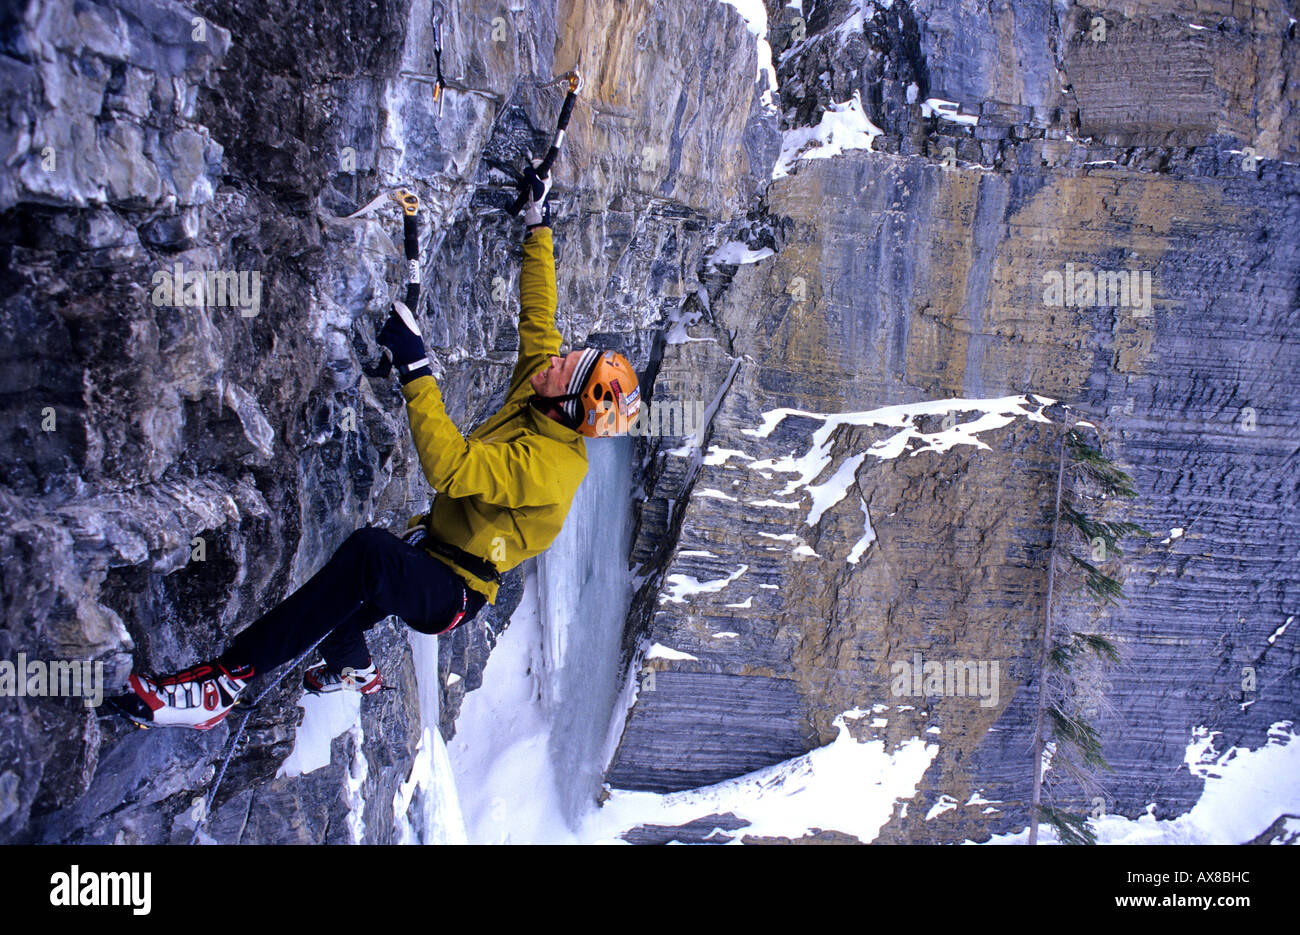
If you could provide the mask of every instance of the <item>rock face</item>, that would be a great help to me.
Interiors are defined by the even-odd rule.
[[[793,161],[736,237],[773,258],[712,269],[682,318],[693,322],[665,352],[656,388],[720,400],[696,451],[664,445],[650,460],[636,556],[650,576],[635,609],[644,639],[674,652],[653,654],[608,776],[613,787],[671,792],[729,778],[830,742],[833,717],[854,707],[872,714],[852,722],[858,740],[933,739],[940,751],[910,803],[899,803],[878,841],[959,841],[1025,826],[1036,646],[1041,632],[1056,459],[1061,429],[1082,418],[1100,427],[1107,451],[1133,473],[1141,497],[1115,513],[1161,532],[1110,567],[1125,576],[1128,601],[1106,613],[1068,593],[1059,609],[1080,628],[1100,628],[1119,642],[1125,664],[1111,673],[1101,727],[1110,764],[1104,808],[1111,813],[1172,817],[1189,809],[1203,785],[1182,763],[1192,727],[1206,724],[1227,742],[1260,746],[1270,723],[1295,716],[1295,643],[1271,637],[1295,610],[1296,459],[1297,178],[1300,119],[1284,77],[1296,71],[1294,28],[1281,4],[1248,10],[1008,7],[955,12],[951,5],[822,3],[769,11],[785,128],[812,125],[856,94],[879,133],[870,150]],[[995,704],[970,696],[899,697],[891,690],[894,664],[922,659],[999,664]],[[1077,271],[1150,271],[1152,301],[1050,302],[1045,275]],[[1027,393],[1066,402],[971,434],[983,444],[935,450],[934,438],[998,409],[983,401]],[[953,422],[934,412],[837,423],[824,415],[948,398]],[[1104,41],[1084,35],[1095,14],[1108,24]],[[1175,61],[1148,85],[1146,63]],[[1242,692],[1244,668],[1260,676],[1256,692]],[[1065,791],[1066,803],[1090,812],[1093,803]]]
[[[1127,602],[1103,614],[1068,592],[1058,611],[1113,635],[1125,657],[1107,686],[1108,812],[1172,817],[1190,808],[1202,784],[1182,763],[1191,729],[1205,725],[1227,745],[1258,746],[1270,724],[1296,715],[1296,627],[1270,639],[1295,609],[1300,259],[1300,45],[1282,2],[957,5],[917,0],[766,3],[779,91],[765,108],[753,35],[729,5],[631,0],[300,5],[292,2],[121,0],[82,5],[31,3],[0,13],[0,231],[4,385],[0,466],[0,656],[101,661],[110,687],[136,665],[165,672],[207,657],[313,573],[357,526],[401,526],[428,501],[394,384],[363,376],[377,326],[404,272],[394,208],[359,222],[341,217],[398,183],[420,193],[424,331],[447,369],[443,395],[465,430],[493,411],[514,358],[520,226],[503,212],[525,154],[546,147],[563,94],[549,79],[577,64],[586,78],[553,189],[562,333],[574,346],[594,336],[632,357],[652,403],[682,403],[705,420],[697,436],[645,438],[633,562],[641,586],[623,634],[626,659],[647,669],[607,776],[612,787],[669,791],[736,776],[830,742],[834,717],[857,707],[853,736],[894,745],[920,735],[940,748],[910,803],[900,802],[878,841],[957,841],[1022,828],[1057,447],[1064,426],[1090,420],[1141,493],[1114,513],[1161,532],[1110,566],[1126,578]],[[0,698],[0,837],[16,842],[187,842],[230,735],[136,731],[70,699]],[[289,674],[254,714],[203,833],[222,843],[394,841],[393,793],[410,772],[420,734],[414,664],[400,623],[387,620],[369,641],[392,692],[363,707],[361,730],[337,737],[329,767],[276,779],[295,737],[298,673]],[[490,612],[441,641],[439,682],[444,737],[521,596],[517,571]],[[996,692],[900,698],[891,666],[922,657],[999,664]],[[1149,302],[1050,299],[1050,276],[1150,272]],[[746,838],[744,818],[729,814],[628,832],[639,842]],[[234,275],[226,304],[185,304],[158,288],[192,270]],[[432,16],[441,15],[445,101],[432,102]]]
[[[395,383],[365,379],[360,366],[375,355],[373,333],[403,272],[395,210],[358,222],[337,220],[379,192],[405,182],[421,194],[425,332],[448,369],[444,392],[453,416],[466,430],[491,411],[514,361],[520,225],[502,211],[527,152],[547,146],[563,93],[549,79],[579,63],[587,79],[554,188],[563,334],[575,345],[600,332],[645,366],[663,310],[678,305],[714,227],[754,199],[776,151],[775,119],[754,105],[755,48],[741,18],[729,8],[609,2],[536,5],[504,14],[495,4],[456,3],[441,24],[447,89],[441,115],[431,98],[432,18],[428,2],[337,6],[309,12],[298,3],[123,1],[100,5],[32,4],[3,13],[0,204],[5,382],[0,500],[5,630],[0,656],[99,660],[112,691],[135,664],[162,672],[206,658],[313,572],[352,529],[368,524],[400,527],[428,502]],[[9,841],[188,841],[194,798],[205,796],[229,737],[226,724],[199,738],[133,730],[71,699],[13,699],[0,712],[0,834]],[[222,787],[205,833],[222,842],[350,840],[340,788],[356,737],[338,738],[332,766],[296,779],[271,780],[293,743],[297,673],[261,704]],[[363,841],[391,839],[393,790],[409,774],[419,734],[414,675],[401,625],[388,620],[370,641],[394,698],[364,709],[362,752],[367,762]],[[450,737],[461,696],[479,685],[487,655],[520,595],[513,575],[495,608],[442,642],[443,732]],[[190,270],[245,274],[244,291],[223,306],[174,304],[155,287]]]

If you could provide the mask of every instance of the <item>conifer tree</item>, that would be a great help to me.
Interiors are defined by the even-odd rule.
[[[1115,645],[1101,633],[1072,630],[1053,610],[1056,585],[1081,587],[1102,606],[1115,605],[1124,597],[1121,582],[1101,566],[1123,555],[1119,540],[1131,535],[1150,535],[1136,523],[1101,519],[1099,513],[1107,500],[1137,496],[1130,477],[1072,427],[1062,435],[1048,566],[1048,586],[1038,673],[1039,688],[1033,744],[1034,775],[1028,844],[1037,844],[1039,821],[1050,823],[1062,844],[1094,844],[1097,839],[1086,818],[1050,804],[1052,782],[1045,779],[1049,759],[1058,774],[1075,781],[1089,797],[1102,791],[1098,771],[1111,770],[1102,753],[1102,738],[1090,720],[1104,700],[1099,682],[1105,667],[1121,661]],[[1087,558],[1079,552],[1085,543]]]

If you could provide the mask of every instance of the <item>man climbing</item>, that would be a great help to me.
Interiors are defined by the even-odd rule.
[[[526,174],[525,238],[520,283],[519,355],[502,409],[464,438],[447,415],[419,330],[409,310],[397,301],[378,338],[391,353],[400,379],[413,439],[424,474],[437,493],[428,513],[412,519],[403,538],[373,527],[355,531],[308,583],[235,637],[220,658],[168,676],[130,675],[128,692],[114,701],[120,710],[137,723],[209,729],[224,719],[256,673],[265,674],[309,651],[318,640],[323,662],[307,670],[303,687],[314,694],[353,688],[367,695],[380,689],[381,677],[365,646],[364,631],[393,614],[421,633],[442,634],[473,618],[485,603],[494,603],[502,572],[547,549],[558,534],[588,465],[584,438],[626,433],[640,409],[638,379],[622,354],[589,348],[558,356],[562,340],[554,322],[557,296],[552,238],[546,201],[551,182],[530,169]]]

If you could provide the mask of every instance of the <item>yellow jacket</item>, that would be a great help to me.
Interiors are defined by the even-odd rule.
[[[425,476],[437,493],[429,513],[412,518],[407,528],[423,522],[432,535],[494,565],[501,573],[544,551],[558,535],[588,465],[584,436],[546,416],[528,403],[533,394],[528,378],[543,368],[562,345],[554,320],[557,297],[552,235],[548,226],[531,231],[524,242],[520,284],[519,355],[502,408],[465,438],[447,415],[437,382],[433,377],[420,377],[402,386],[414,444]],[[441,556],[435,556],[457,572],[467,583],[494,604],[498,585],[481,579]]]

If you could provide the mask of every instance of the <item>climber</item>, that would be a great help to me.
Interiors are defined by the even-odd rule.
[[[304,673],[304,689],[316,694],[352,689],[367,695],[381,689],[382,679],[365,645],[364,631],[393,614],[421,633],[443,634],[471,619],[496,596],[502,572],[545,550],[558,534],[588,465],[584,438],[624,434],[640,410],[638,380],[629,362],[619,353],[588,348],[560,356],[561,336],[554,323],[557,292],[547,196],[551,183],[531,168],[525,174],[525,235],[520,283],[519,355],[502,408],[465,438],[447,416],[431,360],[410,310],[397,301],[378,338],[391,353],[405,399],[412,436],[425,476],[437,493],[428,512],[411,520],[403,538],[373,527],[355,531],[305,585],[236,636],[220,658],[168,676],[130,675],[128,692],[114,700],[116,708],[138,723],[208,729],[224,719],[256,673],[267,673],[318,645],[324,660]]]

